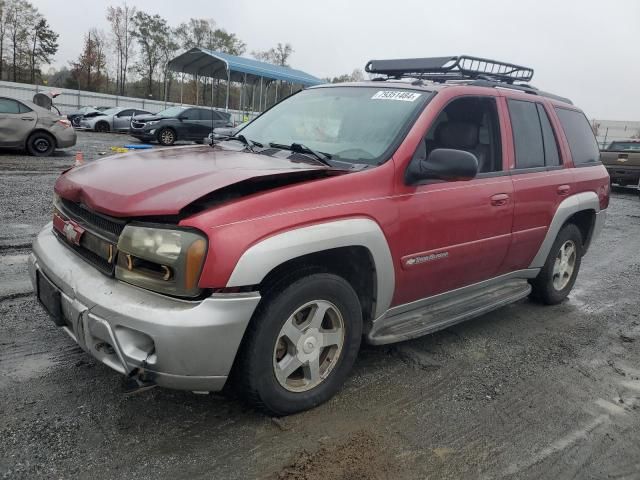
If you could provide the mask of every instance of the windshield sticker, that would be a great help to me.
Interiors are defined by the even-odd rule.
[[[410,92],[406,91],[378,91],[370,98],[373,99],[394,100],[399,101],[404,101],[413,102],[421,96],[421,93]]]

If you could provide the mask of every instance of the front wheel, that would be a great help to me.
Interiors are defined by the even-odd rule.
[[[336,275],[321,273],[307,276],[287,285],[280,285],[266,293],[251,323],[236,365],[236,373],[241,396],[253,406],[273,415],[287,415],[312,408],[330,399],[340,388],[350,371],[358,353],[362,332],[362,313],[358,296],[348,282]]]
[[[583,253],[583,244],[582,235],[578,227],[573,224],[567,224],[560,231],[550,251],[545,264],[536,278],[531,282],[532,288],[532,298],[550,305],[558,304],[566,298],[572,289],[578,274]]]
[[[161,145],[166,146],[170,146],[174,144],[176,140],[176,135],[175,131],[169,128],[163,128],[158,133],[158,141]]]
[[[98,122],[95,126],[95,131],[99,133],[106,133],[110,131],[110,127],[108,123],[106,122]]]

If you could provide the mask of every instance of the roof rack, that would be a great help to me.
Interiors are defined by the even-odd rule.
[[[532,68],[517,65],[483,58],[462,55],[457,56],[407,59],[377,60],[370,60],[365,67],[365,72],[382,74],[395,78],[417,78],[440,82],[451,80],[481,79],[485,80],[512,84],[516,81],[527,82],[531,80],[534,72]]]

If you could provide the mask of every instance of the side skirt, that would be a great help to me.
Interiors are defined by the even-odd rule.
[[[519,300],[529,295],[531,287],[526,280],[537,276],[539,269],[529,269],[515,272],[407,304],[396,306],[375,321],[367,336],[368,344],[379,345],[402,341],[428,334],[476,317]]]

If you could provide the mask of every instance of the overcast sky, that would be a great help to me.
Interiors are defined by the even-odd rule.
[[[193,17],[213,18],[220,27],[237,34],[247,45],[247,51],[268,49],[279,42],[290,42],[295,49],[290,65],[319,77],[336,76],[363,67],[369,59],[454,55],[464,53],[507,61],[533,67],[535,71],[533,84],[542,89],[571,98],[591,118],[640,121],[640,0],[544,0],[530,1],[462,0],[430,1],[422,0],[368,1],[328,0],[129,0],[139,9],[162,15],[174,26]],[[79,54],[83,35],[91,26],[108,31],[105,15],[107,5],[118,4],[120,0],[32,0],[60,35],[56,66],[64,65]]]

